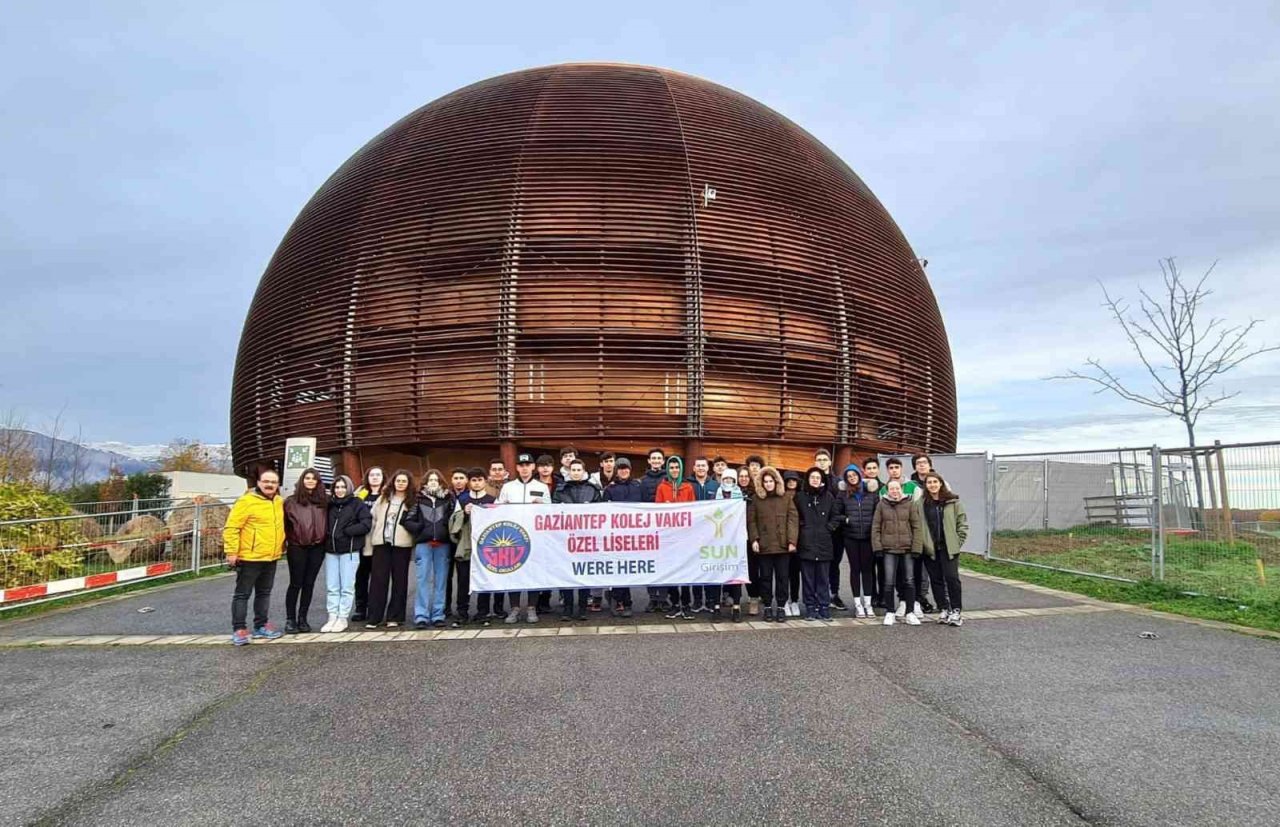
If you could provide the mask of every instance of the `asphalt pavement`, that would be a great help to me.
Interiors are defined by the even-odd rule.
[[[1280,709],[1268,689],[1280,683],[1280,649],[1276,642],[1120,611],[993,618],[964,626],[801,628],[742,634],[665,634],[278,646],[81,646],[0,649],[0,824],[275,823],[648,823],[999,825],[1080,824],[1274,824],[1280,801]],[[225,621],[230,580],[218,578],[0,626],[0,635],[140,633],[216,632]],[[1064,599],[966,577],[967,609],[1055,606]]]

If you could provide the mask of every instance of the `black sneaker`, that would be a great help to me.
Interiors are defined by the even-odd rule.
[[[775,610],[775,615],[774,620],[778,623],[786,623],[788,618],[786,614],[785,609],[781,607]]]
[[[588,620],[587,607],[580,607],[576,613],[574,619],[578,621],[584,621],[584,622]]]
[[[936,607],[928,601],[921,601],[921,606],[923,614],[935,614],[937,611]]]
[[[492,622],[492,617],[489,615],[479,618],[479,622],[482,627],[489,627]]]
[[[631,606],[624,606],[620,615],[624,618],[632,618],[634,613]]]
[[[350,622],[357,623],[365,622],[367,619],[367,611],[358,608],[350,617]]]
[[[309,633],[313,631],[306,619],[300,619],[297,624],[298,631],[301,633]]]
[[[443,628],[447,625],[444,619],[439,619],[432,622],[431,626],[435,628]]]
[[[839,596],[832,596],[830,603],[830,606],[832,610],[846,611],[847,607],[846,605]]]
[[[676,607],[664,615],[666,619],[688,619],[689,615],[684,611],[683,607]]]
[[[425,630],[430,627],[430,623],[426,620],[419,620],[415,622],[414,627],[417,630]]]
[[[736,605],[732,607],[731,614],[732,622],[737,623],[741,622],[742,618],[741,610],[739,606]]]
[[[775,620],[774,611],[773,607],[766,607],[763,612],[763,618],[764,622],[772,622]]]
[[[566,609],[561,612],[559,619],[563,622],[572,622],[573,618],[572,611]]]
[[[284,632],[286,634],[297,634],[299,631],[299,627],[292,618],[286,621]]]

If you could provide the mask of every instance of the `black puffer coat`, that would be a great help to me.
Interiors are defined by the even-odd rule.
[[[880,497],[864,490],[860,483],[858,488],[843,492],[841,498],[844,515],[844,527],[843,536],[847,547],[855,541],[868,541],[871,537],[873,520]]]
[[[428,494],[424,491],[419,493],[416,505],[412,510],[406,512],[400,523],[413,535],[415,543],[431,543],[452,544],[449,528],[449,519],[457,503],[451,495],[435,496]]]
[[[348,496],[342,499],[331,498],[328,503],[326,524],[327,536],[325,547],[327,552],[335,554],[359,553],[363,550],[366,536],[372,528],[372,515],[368,504],[357,496]]]
[[[834,557],[834,547],[832,533],[838,529],[844,518],[844,510],[841,501],[832,496],[825,486],[818,489],[810,488],[807,484],[795,492],[794,500],[799,518],[799,538],[797,553],[800,560],[831,561]]]

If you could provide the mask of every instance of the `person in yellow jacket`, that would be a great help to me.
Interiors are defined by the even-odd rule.
[[[244,494],[235,503],[226,521],[223,536],[225,555],[228,565],[237,571],[232,603],[233,645],[247,645],[251,639],[275,639],[283,635],[268,623],[268,612],[278,559],[282,556],[285,540],[285,526],[283,500],[279,495],[279,475],[274,469],[265,468],[259,472],[255,487]],[[246,628],[247,603],[252,594],[254,602],[254,621],[252,635]]]

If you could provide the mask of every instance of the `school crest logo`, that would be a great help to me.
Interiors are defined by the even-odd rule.
[[[509,521],[499,521],[485,528],[476,539],[475,552],[478,556],[482,565],[489,571],[496,574],[505,574],[517,571],[527,560],[531,550],[531,539],[527,531],[519,524]]]

